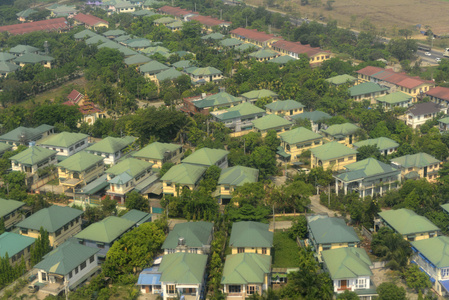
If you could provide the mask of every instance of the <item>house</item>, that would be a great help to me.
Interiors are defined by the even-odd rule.
[[[10,145],[2,142],[0,142],[0,157],[1,157],[8,151],[12,151],[13,146]]]
[[[186,10],[179,7],[168,6],[166,5],[161,7],[156,11],[161,14],[166,15],[170,15],[176,18],[177,20],[186,21],[191,17],[192,17],[199,14],[190,10]]]
[[[182,29],[184,23],[181,21],[177,20],[175,21],[164,25],[172,31],[177,31]]]
[[[110,185],[108,190],[105,192],[113,198],[117,198],[121,199],[122,204],[124,203],[125,195],[135,189],[140,183],[147,181],[152,173],[152,168],[153,164],[149,162],[144,161],[134,158],[126,158],[110,168],[106,170],[108,181]],[[150,182],[147,184],[150,185]]]
[[[88,153],[93,154],[100,156],[104,158],[104,163],[108,165],[114,165],[125,153],[128,148],[133,144],[136,138],[130,136],[126,136],[121,138],[109,137],[105,138],[89,147],[84,150]]]
[[[273,246],[273,232],[269,232],[269,225],[262,223],[250,221],[242,221],[240,222],[234,222],[232,228],[229,244],[232,254],[245,253],[252,253],[261,254],[269,256],[271,255],[271,249]]]
[[[59,156],[64,156],[66,157],[71,156],[78,152],[83,150],[88,147],[88,135],[81,133],[61,132],[61,133],[49,136],[39,141],[37,145],[44,148],[56,151]]]
[[[17,19],[21,22],[26,22],[30,15],[37,12],[36,10],[29,8],[27,9],[26,9],[17,13],[16,12]]]
[[[346,146],[351,147],[356,140],[360,127],[351,123],[346,123],[342,124],[337,124],[329,126],[327,129],[322,129],[321,131],[326,139],[330,141],[336,141]]]
[[[325,80],[327,82],[332,85],[337,86],[343,85],[344,84],[348,84],[349,86],[353,86],[356,82],[357,80],[358,79],[350,75],[344,74],[343,75],[339,75],[331,77]]]
[[[440,132],[444,132],[448,131],[449,127],[449,117],[445,117],[443,118],[438,120],[439,126],[439,128]]]
[[[252,121],[259,118],[263,117],[266,111],[250,103],[245,102],[240,104],[224,110],[211,112],[214,120],[220,122],[224,123],[224,125],[232,130],[231,136],[235,137],[244,135],[248,133],[253,130],[253,125]]]
[[[307,217],[309,238],[307,243],[311,246],[318,256],[319,260],[321,259],[321,253],[326,250],[344,248],[359,247],[360,240],[353,227],[347,226],[344,219],[334,217],[330,217],[327,215],[312,215]]]
[[[109,30],[105,32],[102,33],[102,35],[109,39],[113,39],[115,38],[126,34],[126,31],[119,29],[112,29],[114,30]]]
[[[84,211],[65,206],[61,206],[53,205],[49,207],[41,209],[16,225],[16,227],[20,229],[20,234],[28,237],[37,238],[40,236],[40,229],[41,227],[48,232],[50,244],[53,247],[57,247],[76,234],[81,231],[81,216]]]
[[[192,62],[189,60],[181,60],[172,64],[171,65],[177,69],[180,69],[184,70],[192,66]]]
[[[126,1],[117,0],[115,4],[113,5],[115,8],[115,12],[118,13],[131,13],[135,11],[135,5],[130,2]]]
[[[303,113],[303,111],[304,105],[297,101],[289,99],[290,100],[285,100],[283,101],[279,100],[265,105],[266,111],[268,114],[272,114],[281,115],[291,116]]]
[[[84,99],[84,95],[75,89],[73,89],[67,97],[67,99],[75,104],[82,104],[80,103],[85,101],[81,101]]]
[[[124,214],[121,218],[134,222],[135,226],[139,226],[143,224],[144,223],[151,222],[152,220],[152,215],[148,213],[134,209],[130,209],[126,214]]]
[[[264,98],[269,98],[271,97],[273,101],[276,101],[278,99],[278,95],[275,93],[269,90],[265,89],[260,89],[262,90],[255,90],[245,93],[241,95],[243,97],[244,101],[253,104],[258,100]]]
[[[356,157],[357,151],[354,149],[348,147],[337,142],[330,142],[314,148],[310,149],[311,153],[311,168],[318,167],[323,167],[323,169],[331,168],[334,171],[342,170],[346,165],[356,162]]]
[[[19,265],[23,259],[26,265],[29,266],[31,255],[31,247],[37,239],[10,232],[5,232],[0,235],[0,257],[5,258],[7,254],[9,262],[12,266]]]
[[[235,47],[243,44],[243,42],[237,39],[233,38],[227,38],[222,40],[218,43],[224,48],[231,48],[231,49],[235,48]]]
[[[280,147],[282,147],[281,153],[285,153],[285,155],[280,154],[286,161],[293,162],[297,162],[302,153],[307,151],[312,148],[317,147],[323,145],[323,136],[303,127],[299,127],[280,134],[279,137],[281,141]]]
[[[335,178],[335,185],[336,193],[337,195],[342,187],[345,195],[352,192],[358,192],[361,197],[379,195],[381,196],[390,190],[398,188],[401,181],[401,171],[389,165],[372,158],[368,158],[363,160],[346,165],[345,170],[332,176]]]
[[[356,149],[357,149],[364,146],[376,146],[379,150],[381,154],[381,155],[385,155],[385,156],[393,153],[396,152],[399,146],[399,143],[389,138],[385,137],[378,137],[380,138],[369,139],[357,142],[353,144],[355,150]]]
[[[7,32],[11,35],[16,35],[39,31],[47,31],[45,32],[55,31],[59,33],[68,30],[70,26],[65,18],[61,17],[61,18],[48,19],[39,21],[20,23],[22,24],[17,24],[2,26],[0,26],[0,32]]]
[[[20,210],[26,204],[23,202],[18,201],[14,200],[11,200],[0,198],[0,219],[2,219],[4,223],[5,230],[9,231],[12,227],[23,219],[23,216]]]
[[[53,17],[65,17],[69,19],[75,17],[73,16],[77,14],[77,10],[75,6],[61,5],[59,5],[59,6],[53,9],[51,9],[51,13],[50,16]]]
[[[203,83],[220,81],[223,77],[223,72],[213,67],[203,67],[205,68],[190,67],[185,70],[186,72],[190,77],[193,83],[196,84]]]
[[[0,62],[7,62],[11,63],[16,57],[17,56],[7,52],[0,52]]]
[[[108,251],[112,246],[114,242],[121,238],[124,234],[130,230],[135,227],[135,223],[127,219],[114,216],[110,216],[100,221],[92,224],[75,235],[75,238],[77,238],[80,244],[84,245],[98,249],[97,255],[100,261],[104,261],[105,258]]]
[[[261,49],[257,51],[249,54],[250,59],[251,58],[254,58],[256,61],[261,62],[268,61],[277,57],[281,55],[280,54],[272,50],[268,49]]]
[[[268,34],[264,32],[260,32],[255,29],[250,29],[240,27],[230,31],[231,37],[242,41],[246,43],[250,43],[260,47],[270,47],[274,43],[278,41],[283,39],[282,37],[278,37],[272,34]]]
[[[362,299],[370,300],[377,295],[376,288],[371,281],[372,273],[371,268],[373,265],[364,248],[338,248],[340,249],[326,250],[322,252],[323,268],[330,276],[333,282],[333,289],[334,293],[339,294],[347,290],[354,292]]]
[[[14,59],[14,62],[20,66],[20,67],[24,67],[26,65],[34,65],[39,64],[46,68],[51,68],[51,63],[54,59],[55,58],[45,55],[30,53],[26,53]]]
[[[13,150],[16,150],[18,145],[27,145],[31,142],[37,141],[54,133],[54,126],[43,124],[35,128],[19,127],[7,133],[0,136],[0,142],[3,142],[13,146]]]
[[[86,28],[93,29],[97,29],[103,27],[108,28],[109,24],[108,22],[102,19],[92,15],[88,14],[78,13],[72,18],[74,19],[76,24],[80,24],[85,26]]]
[[[222,274],[221,283],[223,286],[223,293],[227,294],[227,299],[244,299],[252,295],[256,294],[260,295],[270,287],[271,283],[270,272],[271,274],[271,256],[253,253],[239,253],[227,255]]]
[[[396,92],[382,96],[374,98],[380,106],[381,105],[385,110],[390,110],[395,108],[396,107],[407,108],[411,106],[412,105],[413,97],[410,95],[406,94],[402,92]]]
[[[424,103],[420,103],[416,104],[408,109],[406,113],[406,124],[414,129],[418,128],[426,122],[426,121],[431,120],[436,117],[440,114],[447,114],[447,108],[433,102],[426,102]]]
[[[418,265],[421,271],[425,273],[429,278],[432,284],[432,289],[440,296],[447,297],[449,293],[449,237],[445,236],[439,236],[433,238],[415,241],[411,242],[413,253],[410,263]]]
[[[294,42],[282,40],[279,40],[274,43],[271,46],[272,49],[280,53],[288,55],[296,59],[299,59],[301,54],[308,55],[310,64],[319,64],[326,60],[331,59],[331,54],[329,51],[318,48],[311,47],[310,45],[303,45],[299,42]]]
[[[217,26],[221,28],[227,28],[232,25],[232,22],[222,20],[208,16],[195,15],[195,16],[188,17],[189,20],[191,20],[199,22],[205,30],[209,31],[213,31],[212,30],[213,27]]]
[[[235,106],[241,103],[242,99],[229,94],[224,91],[224,89],[220,88],[220,92],[215,94],[210,94],[208,95],[204,94],[200,96],[194,97],[184,98],[183,101],[184,105],[181,110],[192,115],[199,113],[207,115],[212,111],[216,111],[217,110]]]
[[[98,34],[88,29],[85,29],[73,35],[76,41],[80,41],[93,37],[98,36]]]
[[[365,99],[372,100],[375,98],[386,94],[389,89],[376,83],[372,82],[364,82],[357,85],[353,86],[349,88],[350,97],[354,100],[356,101],[360,101]]]
[[[378,213],[379,219],[375,219],[375,229],[386,226],[403,236],[404,239],[408,241],[417,241],[432,238],[439,235],[440,229],[425,217],[418,215],[413,210],[402,208],[404,209],[391,210],[383,211]]]
[[[135,65],[139,66],[141,65],[149,62],[153,60],[149,58],[150,57],[141,54],[138,54],[131,56],[124,59],[124,63],[128,66],[132,66]]]
[[[156,74],[157,74],[165,70],[169,69],[169,67],[157,61],[153,60],[139,67],[139,71],[144,75],[144,77],[148,78],[152,81],[156,81]]]
[[[18,57],[19,56],[21,56],[25,54],[38,54],[39,50],[38,48],[31,46],[27,45],[23,45],[19,44],[9,49],[9,53],[10,53]]]
[[[228,162],[227,157],[230,152],[225,150],[219,149],[213,149],[205,147],[195,151],[187,157],[180,161],[185,164],[191,164],[200,166],[209,167],[213,165],[217,166],[222,169],[227,168],[228,166]]]
[[[156,79],[155,82],[157,86],[160,86],[162,82],[167,81],[172,81],[184,75],[173,67],[166,70],[164,70],[155,75]]]
[[[269,114],[259,118],[252,120],[254,131],[256,132],[260,132],[263,138],[268,132],[268,131],[272,130],[276,131],[278,135],[291,129],[293,125],[293,123],[278,115],[274,114]]]
[[[102,157],[85,152],[81,151],[69,157],[61,162],[57,165],[58,169],[59,183],[62,186],[66,189],[75,189],[86,185],[101,176],[104,172],[104,162]]]
[[[182,295],[186,299],[198,300],[203,298],[205,286],[205,277],[207,260],[208,256],[206,255],[193,253],[177,252],[179,253],[166,254],[163,258],[158,271],[161,272],[160,282],[161,282],[163,300],[172,299],[178,295]]]
[[[41,262],[34,266],[38,273],[38,282],[45,285],[39,289],[41,292],[50,294],[56,296],[68,289],[73,290],[84,283],[100,271],[100,267],[98,264],[97,252],[100,250],[94,248],[82,245],[74,241],[67,241],[59,247],[46,254]]]
[[[200,180],[205,172],[207,168],[203,166],[182,163],[172,167],[162,176],[161,180],[163,183],[163,194],[166,195],[179,196],[183,189],[189,189],[193,191],[198,185]]]
[[[311,127],[313,132],[319,132],[322,128],[322,126],[326,120],[331,118],[332,117],[328,114],[324,112],[320,111],[313,111],[311,112],[304,112],[301,114],[291,116],[292,121],[301,121],[306,120],[310,121]]]
[[[176,21],[174,18],[170,17],[163,17],[159,18],[153,21],[153,22],[155,26],[166,25],[172,23]]]
[[[226,168],[222,170],[220,176],[218,180],[218,186],[216,194],[219,199],[220,204],[224,205],[228,203],[232,197],[233,192],[239,187],[244,185],[246,183],[254,183],[258,181],[259,171],[258,169],[240,166],[233,166],[235,167]]]
[[[278,65],[280,68],[284,67],[287,63],[291,61],[295,61],[297,59],[292,58],[291,56],[285,55],[280,55],[282,56],[278,56],[275,58],[268,60],[269,63],[273,63]]]
[[[138,51],[143,50],[148,47],[152,46],[153,44],[151,41],[145,38],[135,38],[131,39],[128,39],[124,41],[121,41],[120,44],[121,44],[128,47]]]
[[[176,164],[180,163],[184,152],[181,145],[167,143],[153,142],[140,150],[132,154],[133,157],[142,160],[153,163],[153,168],[161,169],[164,163],[169,162]]]
[[[189,222],[176,224],[165,240],[161,248],[164,250],[164,255],[172,253],[182,252],[200,254],[210,254],[210,247],[213,235],[213,224],[209,222],[200,221],[198,222]]]
[[[445,107],[449,107],[449,88],[440,86],[439,86],[429,89],[426,93],[425,91],[425,96],[430,98],[431,101],[435,103],[439,104]]]
[[[401,173],[404,179],[412,179],[425,178],[429,181],[432,182],[436,180],[438,176],[438,172],[440,167],[441,162],[432,156],[426,153],[421,153],[416,154],[403,156],[392,159],[392,163],[396,165],[401,171]]]
[[[15,64],[8,62],[4,61],[0,61],[0,77],[2,78],[7,77],[9,73],[15,72],[15,71],[20,67]]]
[[[222,34],[218,32],[213,32],[208,34],[207,34],[201,37],[201,39],[208,42],[212,42],[212,45],[215,42],[222,40],[225,38],[225,35]]]
[[[138,280],[136,285],[140,287],[140,290],[141,294],[162,294],[162,289],[160,280],[161,274],[159,271],[159,265],[153,265],[153,266],[149,268],[145,268],[142,272],[140,272]]]

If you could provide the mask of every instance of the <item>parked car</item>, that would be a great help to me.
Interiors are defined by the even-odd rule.
[[[431,56],[431,54],[432,53],[428,52],[423,53],[427,56]]]
[[[31,293],[35,293],[39,290],[39,286],[37,285],[31,284],[33,285],[29,285],[28,288],[28,292]]]
[[[441,63],[441,58],[436,58],[435,61],[439,63],[440,61]]]

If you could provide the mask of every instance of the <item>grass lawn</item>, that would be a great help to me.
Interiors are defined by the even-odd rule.
[[[288,233],[280,231],[275,231],[274,236],[273,242],[274,246],[274,251],[272,255],[273,257],[273,263],[272,267],[279,268],[298,267],[299,261],[299,249],[295,241],[289,238]]]

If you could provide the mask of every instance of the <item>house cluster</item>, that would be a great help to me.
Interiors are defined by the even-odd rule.
[[[10,48],[8,52],[0,52],[0,77],[6,77],[10,73],[14,72],[18,69],[27,65],[41,65],[46,68],[51,68],[54,58],[48,55],[48,48],[46,47],[45,51],[41,52],[38,48],[27,45],[20,45]]]

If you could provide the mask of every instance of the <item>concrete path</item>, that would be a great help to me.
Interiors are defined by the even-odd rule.
[[[315,195],[310,197],[311,202],[310,209],[315,213],[326,213],[331,217],[335,216],[335,214],[338,216],[340,216],[339,212],[333,211],[324,206],[320,203],[320,197],[319,195]]]

